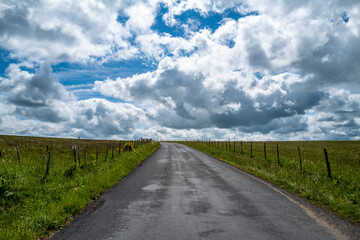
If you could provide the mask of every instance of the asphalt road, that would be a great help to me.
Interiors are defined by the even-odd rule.
[[[209,156],[183,145],[172,143],[161,143],[161,147],[139,167],[91,205],[76,220],[54,235],[50,239],[182,239],[334,239],[344,239],[346,231],[348,237],[356,239],[358,235],[356,226],[348,228],[348,224],[305,203],[301,200],[269,184]]]

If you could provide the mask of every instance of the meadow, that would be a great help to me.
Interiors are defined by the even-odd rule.
[[[346,219],[356,224],[360,225],[360,141],[320,141],[278,142],[266,142],[264,148],[264,142],[234,142],[198,141],[191,141],[189,142],[180,142],[217,158],[230,164],[262,178],[322,208]],[[330,178],[325,158],[324,147],[326,150],[331,173]]]
[[[16,136],[0,136],[0,149],[1,153],[0,164],[0,239],[35,239],[45,237],[52,232],[62,228],[66,222],[68,222],[90,202],[125,176],[159,147],[159,143],[148,140],[131,142],[103,140],[80,140],[80,151],[76,151],[76,163],[74,159],[74,151],[72,147],[79,144],[77,139],[44,138]],[[48,175],[47,170],[48,151],[50,156]],[[16,149],[17,145],[19,150],[20,163]],[[86,152],[86,165],[85,162],[85,150]],[[80,152],[80,162],[78,158]]]

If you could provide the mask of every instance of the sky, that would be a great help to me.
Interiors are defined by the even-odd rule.
[[[346,0],[271,0],[186,0],[113,0],[8,0],[0,2],[0,134],[61,137],[75,137],[105,139],[127,139],[150,138],[164,140],[207,139],[226,140],[360,140],[360,1]]]

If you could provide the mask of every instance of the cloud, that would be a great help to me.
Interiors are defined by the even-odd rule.
[[[213,32],[204,29],[194,33],[188,38],[180,40],[176,52],[186,51],[183,55],[166,56],[166,50],[173,53],[170,49],[160,45],[165,42],[162,36],[153,33],[150,37],[138,36],[139,41],[144,48],[149,50],[148,55],[159,59],[158,70],[125,78],[95,82],[94,90],[104,95],[139,103],[151,119],[155,121],[161,126],[178,129],[199,129],[212,127],[223,128],[238,128],[245,132],[255,132],[279,134],[287,134],[291,132],[308,131],[308,119],[307,113],[328,100],[325,85],[336,85],[351,82],[350,86],[355,82],[359,72],[357,51],[350,51],[359,41],[353,26],[349,27],[350,19],[346,24],[341,16],[342,11],[350,11],[351,6],[340,4],[343,9],[338,13],[333,11],[335,5],[315,3],[309,1],[300,3],[295,1],[278,1],[275,12],[269,11],[269,4],[259,0],[256,4],[248,3],[250,11],[259,11],[259,15],[241,18],[237,21],[230,19],[223,21],[219,28]],[[186,3],[169,11],[165,18],[171,15],[178,15],[186,10]],[[195,8],[199,11],[210,11],[209,6],[198,4]],[[175,24],[169,17],[167,24]],[[167,37],[167,44],[175,38]],[[317,7],[323,11],[321,14]],[[357,14],[353,10],[353,16]],[[345,34],[348,38],[342,38]],[[353,18],[348,14],[349,19]]]
[[[0,90],[1,94],[0,103],[0,107],[2,107],[0,125],[1,133],[16,134],[58,136],[66,136],[70,135],[97,138],[131,134],[134,130],[136,125],[146,121],[145,115],[143,110],[131,104],[125,103],[113,103],[104,99],[98,99],[92,98],[84,100],[76,100],[71,93],[67,91],[65,87],[54,78],[49,64],[42,64],[35,74],[22,70],[20,65],[16,64],[12,64],[7,69],[7,78],[0,78]]]
[[[95,82],[94,90],[99,91],[104,95],[121,98],[125,100],[132,100],[141,103],[144,108],[148,110],[148,116],[162,126],[182,129],[187,128],[194,128],[217,127],[224,128],[244,126],[259,127],[277,118],[288,117],[299,114],[304,114],[306,109],[310,109],[318,104],[325,94],[321,91],[309,89],[297,82],[288,84],[276,82],[273,78],[258,80],[258,85],[262,85],[263,91],[255,95],[249,94],[255,86],[247,89],[235,80],[223,83],[221,87],[217,88],[207,85],[204,75],[197,73],[187,74],[175,68],[157,72],[144,74],[131,78],[123,79],[119,78],[114,81],[108,79],[106,82]],[[282,82],[290,78],[291,74],[283,74]]]
[[[38,123],[38,127],[29,127],[34,133],[58,123],[52,134],[62,131],[85,136],[140,136],[141,132],[162,138],[168,136],[178,138],[192,136],[221,138],[228,135],[249,138],[283,139],[287,137],[292,139],[339,138],[357,138],[359,131],[359,103],[360,49],[360,3],[353,1],[294,1],[277,0],[271,2],[262,0],[242,1],[178,1],[174,0],[109,2],[105,1],[44,1],[39,2],[15,1],[0,4],[0,46],[10,52],[10,57],[24,64],[10,64],[0,82],[0,104],[7,104],[7,111],[1,115],[1,126],[9,126],[11,121],[18,122],[23,130],[30,124]],[[96,81],[92,89],[80,90],[85,100],[77,100],[70,91],[78,91],[70,87],[66,89],[52,74],[51,65],[62,63],[89,63],[100,65],[106,62],[126,63],[130,58],[151,65],[151,71],[132,75],[119,72],[118,76]],[[211,26],[199,22],[200,17],[207,23],[214,15],[223,17]],[[242,13],[243,17],[228,17],[228,13],[234,14]],[[92,98],[99,93],[109,100]],[[110,102],[115,97],[118,102]]]
[[[75,134],[79,132],[84,134],[89,137],[96,137],[125,135],[133,132],[137,124],[145,121],[144,112],[140,109],[131,104],[123,103],[113,103],[103,99],[87,99],[74,103],[74,118],[67,124],[67,128],[72,129],[69,131]]]
[[[313,130],[330,139],[335,137],[345,139],[349,137],[358,138],[360,131],[360,119],[359,115],[360,111],[360,94],[355,94],[343,89],[329,88],[327,91],[327,97],[318,105],[312,110],[311,118],[308,120],[317,128]]]
[[[9,77],[7,80],[3,78],[0,84],[3,90],[11,93],[8,100],[16,105],[22,106],[33,107],[49,106],[52,102],[65,100],[65,99],[70,97],[63,86],[51,75],[52,70],[49,64],[42,64],[39,70],[36,74],[30,74],[26,71],[22,71],[18,65],[12,64],[6,70]]]
[[[65,87],[56,80],[52,75],[52,68],[47,64],[41,65],[37,73],[33,74],[26,71],[21,70],[20,66],[16,64],[11,64],[6,71],[8,78],[0,78],[0,91],[3,95],[8,105],[12,105],[15,108],[13,113],[19,116],[31,119],[36,119],[47,122],[57,122],[64,121],[68,113],[64,103],[71,100],[73,98],[71,94],[66,91]]]
[[[11,56],[15,58],[25,58],[35,62],[44,61],[53,63],[64,62],[81,62],[98,61],[98,59],[128,59],[134,56],[137,51],[126,39],[131,36],[130,30],[117,21],[119,8],[126,6],[126,3],[108,3],[100,1],[88,1],[84,2],[72,1],[49,1],[45,0],[40,2],[24,1],[11,1],[0,5],[0,46],[11,51]]]

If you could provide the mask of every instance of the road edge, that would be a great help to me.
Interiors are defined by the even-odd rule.
[[[159,143],[159,147],[136,166],[126,175],[120,179],[113,185],[100,194],[95,198],[90,201],[81,211],[81,212],[74,215],[67,221],[64,224],[61,229],[57,230],[53,232],[49,235],[45,237],[39,239],[49,240],[56,234],[61,231],[68,225],[72,223],[82,217],[82,216],[90,214],[98,208],[102,206],[104,202],[102,199],[105,195],[118,185],[118,184],[129,176],[137,169],[147,160],[158,151],[161,146],[160,141]]]

